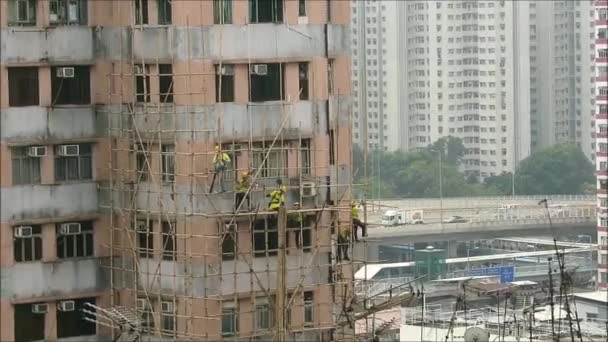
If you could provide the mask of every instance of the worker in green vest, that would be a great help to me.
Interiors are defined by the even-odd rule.
[[[250,207],[249,198],[247,192],[250,186],[250,176],[249,171],[243,171],[241,177],[237,183],[236,188],[235,206],[235,210],[241,205],[241,208],[247,208],[248,211]],[[247,202],[242,205],[241,203],[244,199]]]
[[[351,226],[347,225],[344,225],[339,227],[338,237],[337,241],[338,245],[338,261],[345,260],[350,260],[348,256],[348,251],[351,238]]]
[[[352,205],[352,221],[354,236],[355,241],[359,241],[358,234],[358,228],[360,227],[362,231],[362,237],[366,237],[367,235],[366,228],[366,224],[362,222],[359,218],[359,213],[360,211],[355,202],[353,201],[351,207]]]
[[[269,205],[269,209],[274,211],[278,211],[281,206],[284,206],[285,202],[285,200],[286,186],[282,184],[282,180],[278,178],[276,182],[277,186],[267,197],[270,197]]]

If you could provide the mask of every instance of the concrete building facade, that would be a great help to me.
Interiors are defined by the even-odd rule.
[[[593,68],[594,20],[593,1],[526,1],[529,6],[530,28],[530,122],[532,151],[559,143],[576,143],[590,160],[594,160],[595,149],[593,143],[594,99],[593,101],[594,81]]]
[[[112,333],[101,325],[83,321],[81,309],[88,302],[105,308],[122,305],[136,312],[150,335],[173,339],[213,340],[269,339],[278,325],[277,303],[284,302],[283,319],[288,340],[336,340],[341,331],[334,326],[342,303],[347,300],[351,263],[336,263],[336,234],[342,225],[350,225],[351,111],[350,4],[339,1],[274,0],[222,1],[114,0],[12,0],[0,2],[2,54],[0,69],[2,133],[1,233],[2,243],[1,340],[106,340]],[[278,178],[286,185],[285,206],[289,215],[286,226],[278,222],[276,213],[265,209]],[[214,166],[217,147],[231,158],[225,171],[218,173]],[[244,172],[250,173],[250,187],[237,186]],[[293,215],[302,217],[294,225]]]
[[[595,133],[597,187],[598,205],[598,219],[597,223],[599,249],[598,254],[598,281],[599,287],[604,288],[608,287],[608,1],[604,0],[595,0],[595,23],[596,27],[595,36],[595,80],[596,84],[595,103]]]

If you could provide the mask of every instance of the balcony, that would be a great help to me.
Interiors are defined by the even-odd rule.
[[[96,125],[97,119],[95,111],[92,106],[66,106],[50,108],[34,106],[29,107],[18,107],[6,108],[2,110],[1,115],[2,124],[0,132],[4,141],[9,142],[34,142],[57,141],[76,139],[85,139],[97,137]]]
[[[95,54],[94,50],[93,28],[85,26],[62,26],[53,28],[45,29],[11,27],[3,28],[0,32],[1,47],[2,53],[0,61],[4,64],[32,64],[45,63],[58,64],[62,63],[77,64],[85,64],[90,63],[94,60]],[[22,43],[27,41],[27,45]]]
[[[96,213],[98,208],[97,193],[97,183],[92,182],[71,183],[47,185],[31,185],[17,186],[2,188],[0,194],[0,199],[2,200],[1,213],[1,221],[5,222],[24,221],[57,217],[67,217],[90,214]]]
[[[325,119],[326,108],[323,101],[299,101],[292,103],[274,102],[249,103],[248,105],[232,103],[224,103],[207,106],[175,106],[175,111],[172,105],[166,106],[149,105],[137,104],[134,111],[134,119],[131,123],[123,121],[123,124],[134,124],[141,135],[142,139],[157,138],[160,129],[163,139],[174,140],[176,134],[178,139],[190,139],[193,131],[196,138],[201,139],[207,134],[217,130],[218,116],[222,116],[221,125],[221,136],[226,141],[248,141],[250,137],[254,140],[268,139],[278,133],[286,115],[288,115],[282,131],[284,139],[297,139],[301,136],[310,137],[319,132],[325,132]],[[116,113],[112,118],[112,127],[120,127],[119,117]],[[103,110],[107,112],[119,113],[119,109],[107,107]],[[123,118],[131,118],[126,114]],[[171,133],[178,130],[179,133]]]
[[[270,24],[253,24],[245,26],[231,25],[216,25],[203,27],[189,28],[165,26],[151,26],[140,29],[133,29],[133,58],[138,59],[143,58],[147,60],[170,60],[185,61],[189,59],[204,59],[221,60],[232,63],[239,62],[247,62],[249,58],[263,61],[282,59],[302,60],[325,55],[325,25],[289,25],[268,23]],[[350,32],[347,26],[328,24],[328,50],[330,55],[348,55],[350,51]],[[101,45],[109,47],[116,43],[107,40],[118,33],[103,34]]]
[[[109,276],[106,269],[101,267],[100,259],[96,258],[71,259],[60,260],[53,262],[30,262],[16,263],[12,267],[4,268],[1,277],[3,296],[14,300],[53,296],[87,292],[97,292],[109,288]]]

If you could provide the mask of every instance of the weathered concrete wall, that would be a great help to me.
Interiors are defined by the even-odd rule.
[[[8,142],[26,142],[30,143],[68,140],[73,139],[86,139],[98,136],[96,113],[92,106],[76,106],[51,108],[35,106],[28,107],[13,107],[3,109],[0,113],[0,117],[2,124],[0,132],[3,141]],[[28,121],[26,125],[23,124],[24,120]]]
[[[221,266],[222,271],[219,275],[219,265],[209,266],[197,265],[168,261],[161,261],[158,269],[159,261],[150,259],[139,259],[139,284],[153,293],[164,292],[166,291],[184,296],[210,296],[227,295],[235,293],[248,293],[262,290],[254,275],[249,272],[249,266],[243,260],[233,261],[224,261]],[[294,256],[287,256],[287,286],[293,288],[297,286],[301,277],[304,277],[303,286],[313,286],[327,282],[328,266],[316,267],[312,271],[306,268],[314,253],[306,253],[302,260]],[[278,269],[276,257],[264,258],[253,258],[251,263],[263,287],[268,290],[276,289],[276,269]],[[311,265],[320,265],[327,264],[327,254],[319,253]]]
[[[0,30],[0,44],[2,52],[0,60],[3,64],[20,63],[45,63],[58,64],[62,63],[75,64],[91,63],[95,60],[94,50],[93,28],[84,26],[62,26],[60,27],[45,29],[34,29],[4,28]]]
[[[83,182],[81,183],[69,183],[54,185],[42,185],[18,186],[2,188],[0,192],[1,205],[1,221],[6,222],[33,219],[39,219],[62,216],[66,217],[80,215],[87,213],[96,213],[98,208],[97,195],[97,184],[94,182]]]
[[[69,293],[95,292],[109,288],[109,282],[108,269],[102,268],[98,258],[88,258],[84,259],[67,260],[45,263],[40,262],[32,263],[17,263],[10,267],[2,269],[1,278],[1,297],[15,300],[34,297],[51,297]]]

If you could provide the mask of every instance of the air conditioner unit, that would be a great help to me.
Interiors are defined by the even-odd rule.
[[[62,223],[60,227],[60,234],[63,235],[73,235],[80,234],[81,232],[81,224],[79,223]]]
[[[61,145],[59,149],[59,155],[62,156],[78,156],[79,154],[79,145]]]
[[[28,152],[28,156],[33,157],[41,157],[46,155],[46,147],[42,146],[33,146],[29,148]]]
[[[48,304],[32,304],[32,313],[39,314],[45,314],[48,310]]]
[[[316,191],[316,184],[313,182],[302,182],[301,187],[301,196],[304,197],[311,197],[316,196],[317,192]]]
[[[252,69],[251,73],[255,74],[256,75],[267,75],[268,73],[268,68],[267,64],[254,64],[253,66],[252,64]]]
[[[143,66],[139,65],[135,65],[134,68],[134,74],[137,75],[143,75],[144,73]]]
[[[217,68],[217,73],[220,75],[225,75],[230,76],[234,75],[234,66],[232,65],[222,65],[220,68],[219,64]]]
[[[62,301],[58,303],[58,310],[63,312],[74,311],[75,309],[75,301],[69,300],[67,301]]]
[[[18,238],[24,238],[31,237],[33,232],[32,231],[32,227],[30,226],[19,226],[14,229],[14,236]]]
[[[146,300],[142,298],[138,298],[137,300],[136,298],[136,308],[139,310],[147,310],[148,307],[147,304]]]
[[[74,67],[58,67],[56,73],[56,77],[61,78],[73,78],[75,74],[74,71]]]
[[[168,301],[162,301],[161,304],[161,311],[164,313],[172,313],[174,312],[173,303],[174,302]]]
[[[136,223],[136,228],[137,232],[149,232],[149,226],[147,221],[145,220],[137,220]]]

